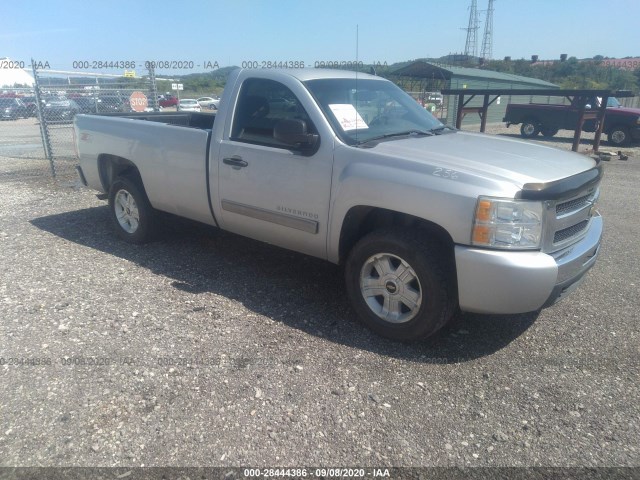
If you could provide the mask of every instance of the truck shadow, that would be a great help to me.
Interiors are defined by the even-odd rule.
[[[142,246],[130,245],[119,240],[110,229],[107,206],[91,208],[38,218],[31,221],[34,226],[71,242],[122,258],[173,280],[172,287],[194,295],[212,293],[236,300],[255,313],[283,323],[291,327],[336,343],[418,363],[459,363],[487,356],[505,347],[529,328],[538,316],[537,312],[519,315],[487,315],[459,314],[437,335],[423,342],[407,344],[387,340],[376,336],[358,323],[344,292],[341,268],[327,262],[188,221],[172,218],[162,230],[159,241]]]

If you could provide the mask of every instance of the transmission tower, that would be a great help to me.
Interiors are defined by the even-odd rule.
[[[489,0],[487,9],[483,40],[481,52],[481,57],[485,60],[492,60],[493,33],[493,24],[494,0]]]
[[[467,56],[477,57],[477,32],[479,28],[478,21],[477,0],[472,0],[470,9],[470,13],[468,27],[466,28],[467,34],[464,54]]]

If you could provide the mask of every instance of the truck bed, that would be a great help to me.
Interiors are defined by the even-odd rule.
[[[172,125],[203,129],[204,130],[212,130],[215,119],[216,113],[184,112],[147,112],[135,113],[131,112],[121,113],[113,113],[101,114],[101,116],[106,116],[126,118],[163,123]]]
[[[90,186],[97,190],[103,190],[98,169],[106,153],[111,157],[119,157],[134,164],[145,180],[144,187],[151,205],[157,209],[209,224],[214,224],[208,201],[208,155],[215,115],[196,112],[151,112],[133,113],[129,112],[100,115],[77,115],[75,122],[76,133],[81,142],[80,164],[93,182]]]

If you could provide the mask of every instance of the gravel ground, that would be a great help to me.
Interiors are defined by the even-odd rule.
[[[167,227],[159,241],[142,247],[120,243],[109,229],[107,207],[90,191],[64,179],[55,183],[45,178],[19,176],[19,161],[0,157],[0,252],[3,265],[0,284],[0,421],[0,466],[352,466],[563,466],[568,467],[639,466],[640,448],[638,353],[640,322],[640,216],[637,187],[640,182],[640,155],[632,148],[627,162],[615,157],[606,162],[600,209],[607,223],[601,257],[579,290],[558,305],[538,313],[510,316],[459,315],[440,335],[420,344],[406,345],[378,338],[357,323],[345,297],[340,269],[325,262],[182,221]],[[566,149],[566,141],[556,138],[555,145]]]

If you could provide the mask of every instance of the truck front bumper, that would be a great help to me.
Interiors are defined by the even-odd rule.
[[[602,216],[593,216],[586,235],[578,242],[558,252],[551,254],[539,252],[511,251],[481,249],[464,246],[455,246],[455,254],[458,283],[459,304],[461,309],[468,312],[502,314],[513,314],[533,311],[550,306],[573,291],[583,280],[586,273],[594,264],[598,254],[603,228]]]

